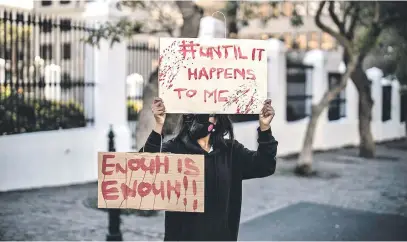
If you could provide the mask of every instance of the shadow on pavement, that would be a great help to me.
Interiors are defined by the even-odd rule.
[[[356,241],[407,241],[407,217],[385,214],[381,214],[337,207],[312,203],[301,202],[262,216],[242,224],[240,228],[239,239],[237,240],[244,241],[248,240],[255,241],[273,240],[306,241]]]

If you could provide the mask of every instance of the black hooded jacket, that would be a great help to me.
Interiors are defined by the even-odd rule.
[[[203,150],[197,142],[190,139],[188,135],[178,139],[173,139],[163,143],[161,152],[165,152],[183,154],[205,154],[205,202],[205,213],[174,212],[165,211],[165,241],[208,240],[219,240],[236,241],[238,237],[241,210],[242,196],[242,180],[256,178],[260,178],[272,175],[275,171],[276,165],[276,155],[278,142],[274,138],[270,129],[266,131],[261,131],[257,128],[258,136],[258,147],[257,151],[250,151],[237,141],[226,140],[227,147],[213,147],[213,151],[209,153]],[[159,152],[162,138],[158,133],[152,131],[148,138],[144,147],[144,152]]]

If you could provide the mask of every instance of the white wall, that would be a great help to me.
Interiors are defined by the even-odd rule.
[[[107,133],[103,139],[93,128],[77,128],[79,129],[61,130],[4,136],[0,136],[0,158],[2,169],[0,169],[0,191],[31,188],[48,186],[65,185],[97,180],[97,151],[102,151],[106,150],[107,144]],[[103,142],[105,147],[100,147]]]
[[[276,43],[277,40],[270,40],[269,57],[269,96],[273,101],[273,105],[276,111],[276,114],[272,123],[272,131],[275,138],[279,141],[278,152],[279,156],[298,153],[301,149],[309,117],[293,122],[287,122],[285,113],[286,107],[286,86],[285,73],[286,75],[285,63],[284,46]],[[372,127],[372,132],[375,140],[380,141],[391,140],[401,138],[405,136],[404,122],[400,123],[400,107],[399,84],[397,80],[391,82],[382,78],[383,74],[378,68],[372,68],[367,71],[368,76],[372,81],[372,96],[374,100]],[[350,79],[345,90],[346,94],[346,117],[333,121],[328,120],[327,109],[319,118],[313,146],[315,150],[324,150],[359,144],[358,119],[358,94],[356,88]],[[337,60],[331,58],[327,58],[327,53],[317,50],[309,51],[304,59],[305,64],[314,66],[312,77],[312,91],[313,97],[312,101],[314,104],[318,102],[328,87],[328,82],[327,77],[328,71],[335,71],[333,66],[337,66],[336,71],[344,72],[343,65]],[[257,132],[255,131],[258,126],[258,121],[239,123],[234,124],[234,128],[236,135],[236,139],[252,150],[257,148]],[[392,107],[391,120],[384,122],[381,121],[382,95],[382,87],[383,83],[390,83],[392,86]],[[252,130],[252,132],[242,132],[242,130]]]
[[[131,151],[131,134],[127,123],[126,92],[126,59],[122,57],[126,55],[126,43],[115,44],[111,49],[108,41],[102,41],[99,48],[85,47],[85,82],[95,83],[94,93],[88,90],[85,93],[85,113],[94,113],[95,123],[91,126],[80,128],[0,136],[0,191],[34,188],[47,186],[66,185],[97,180],[97,152],[108,150],[108,134],[111,124],[115,135],[115,147],[117,152]],[[95,10],[87,15],[93,21],[97,19],[101,21],[112,20],[117,20],[120,16],[104,12],[99,15]],[[47,90],[51,93],[56,90]],[[0,67],[0,72],[4,69]]]

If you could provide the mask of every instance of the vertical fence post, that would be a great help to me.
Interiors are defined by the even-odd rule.
[[[108,241],[122,241],[122,235],[120,229],[120,225],[121,221],[120,216],[121,212],[120,209],[108,209],[108,224],[109,222],[108,229],[108,233],[106,237],[107,242]],[[110,152],[114,152],[116,151],[115,146],[115,142],[114,138],[115,136],[113,131],[113,127],[111,124],[110,127],[108,134],[108,151]]]

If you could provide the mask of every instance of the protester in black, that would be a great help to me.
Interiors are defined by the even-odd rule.
[[[251,151],[234,139],[232,124],[227,115],[183,115],[181,119],[178,134],[175,138],[167,142],[163,142],[162,130],[166,116],[164,103],[160,98],[156,98],[153,103],[152,108],[156,122],[156,126],[149,136],[144,147],[144,152],[167,152],[179,154],[203,154],[205,158],[205,188],[204,213],[180,212],[165,212],[165,241],[221,240],[236,241],[238,236],[242,197],[242,180],[270,176],[275,172],[277,147],[278,143],[272,135],[270,124],[274,116],[274,110],[271,104],[271,100],[266,101],[259,116],[258,141],[258,151]],[[223,138],[228,135],[228,139]]]

